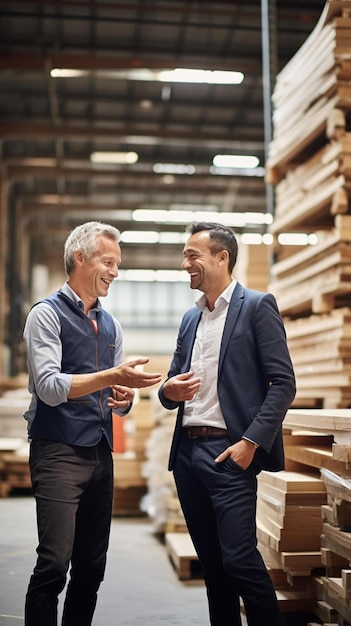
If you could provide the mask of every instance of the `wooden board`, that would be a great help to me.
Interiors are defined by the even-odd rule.
[[[188,533],[177,532],[175,533],[167,532],[165,535],[165,544],[167,552],[180,580],[186,580],[192,578],[192,562],[198,562],[198,558],[194,546]]]
[[[260,490],[263,484],[270,485],[279,489],[287,493],[299,493],[303,492],[307,493],[312,492],[325,492],[325,487],[323,481],[318,477],[305,473],[291,472],[283,470],[279,472],[270,472],[264,471],[259,474],[259,486]]]
[[[336,443],[342,443],[345,445],[351,443],[351,409],[289,409],[284,420],[284,426],[293,429],[314,431],[329,434],[333,434]]]

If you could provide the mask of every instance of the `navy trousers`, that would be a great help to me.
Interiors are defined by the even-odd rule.
[[[58,596],[65,586],[67,573],[71,564],[70,579],[67,589],[63,611],[62,626],[90,626],[97,601],[97,591],[104,576],[111,521],[113,493],[113,466],[111,450],[104,436],[98,445],[90,448],[66,445],[58,442],[39,440],[32,441],[30,448],[30,466],[33,490],[36,501],[38,534],[37,561],[28,586],[25,605],[25,626],[57,626],[57,616]]]
[[[240,607],[240,596],[244,604],[248,626],[282,626],[282,618],[279,611],[274,587],[257,547],[256,527],[257,467],[253,464],[245,471],[229,458],[217,465],[214,460],[230,443],[227,437],[214,437],[190,439],[183,435],[179,442],[174,470],[174,476],[180,501],[190,535],[194,544],[203,571],[209,606],[210,622],[212,626],[241,626]]]

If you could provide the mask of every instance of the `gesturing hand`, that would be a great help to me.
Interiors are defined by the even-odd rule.
[[[107,399],[107,403],[110,408],[123,408],[128,406],[133,401],[135,394],[134,390],[128,387],[120,385],[114,385],[111,387],[112,395]]]
[[[166,398],[172,401],[178,402],[187,400],[191,400],[200,388],[201,380],[199,377],[194,377],[194,372],[190,371],[185,373],[176,375],[168,379],[163,386],[163,393]]]
[[[145,372],[141,369],[137,369],[137,366],[143,365],[149,362],[149,358],[139,358],[121,365],[115,368],[116,378],[116,384],[121,384],[127,386],[127,387],[142,388],[160,383],[162,377],[161,373],[157,373]]]

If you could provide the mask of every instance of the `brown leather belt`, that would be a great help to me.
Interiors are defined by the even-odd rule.
[[[227,436],[229,432],[225,429],[209,426],[208,427],[204,426],[191,426],[189,427],[182,427],[182,431],[184,435],[191,439],[201,437],[205,438],[215,436]]]

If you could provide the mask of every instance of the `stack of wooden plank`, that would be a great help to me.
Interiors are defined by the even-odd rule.
[[[20,490],[25,490],[31,493],[31,484],[28,460],[29,450],[29,444],[21,438],[12,437],[5,437],[0,439],[0,497],[6,497],[10,495],[15,491]]]
[[[168,469],[168,461],[176,414],[176,410],[172,411],[166,410],[160,403],[155,393],[152,398],[152,408],[155,420],[155,425],[146,444],[146,460],[143,466],[143,475],[146,479],[148,491],[143,501],[143,505],[153,523],[154,530],[159,533],[178,532],[183,532],[187,529],[176,491],[173,475]]]
[[[155,412],[152,406],[160,401],[151,398],[157,393],[154,388],[146,388],[136,391],[135,399],[132,409],[126,417],[122,418],[124,450],[113,454],[115,475],[114,482],[114,499],[113,516],[119,516],[132,515],[130,516],[142,515],[148,512],[145,503],[149,489],[146,475],[144,469],[144,465],[147,460],[146,445],[155,427]],[[161,372],[165,379],[171,356],[162,355],[153,355],[145,369]],[[127,355],[126,361],[133,360],[140,355]]]
[[[310,597],[309,588],[312,572],[322,566],[320,546],[320,536],[322,528],[320,507],[326,500],[325,487],[319,476],[305,470],[298,472],[286,470],[278,473],[262,472],[258,478],[257,523],[258,547],[263,557],[275,587],[281,610],[286,610],[298,612],[310,610]],[[289,609],[285,608],[288,600]]]
[[[351,309],[347,307],[333,309],[330,313],[312,315],[293,320],[285,319],[285,325],[291,357],[294,365],[297,383],[297,392],[294,405],[303,407],[346,408],[351,405]]]
[[[300,49],[278,75],[273,96],[274,107],[273,136],[267,161],[267,180],[275,185],[276,206],[274,220],[270,230],[275,240],[274,246],[275,262],[272,267],[269,288],[275,295],[286,325],[288,340],[297,379],[297,392],[294,405],[330,408],[343,408],[351,405],[351,363],[348,356],[349,340],[347,336],[351,309],[351,136],[349,124],[351,109],[351,0],[328,0],[317,25]],[[289,248],[289,255],[278,242],[278,236],[285,232],[316,234],[319,243],[302,248]],[[330,315],[331,334],[325,329]]]
[[[275,110],[273,122],[274,130],[274,137],[269,149],[268,172],[274,182],[283,177],[291,163],[301,162],[302,158],[317,141],[325,134],[328,122],[335,112],[350,110],[351,92],[350,82],[351,70],[350,31],[351,25],[349,0],[328,0],[318,23],[311,34],[299,50],[278,75],[273,96],[273,101]]]
[[[308,246],[293,255],[277,262],[272,266],[270,288],[276,295],[281,313],[285,316],[294,318],[311,313],[323,313],[349,302],[351,286],[351,215],[344,216],[338,215],[335,220],[335,226],[326,234],[324,233],[317,245]]]
[[[239,246],[238,259],[235,268],[235,276],[237,280],[248,288],[255,289],[261,291],[267,291],[269,277],[270,255],[271,254],[270,247],[265,245],[252,245],[239,242]]]
[[[320,478],[324,485],[327,499],[321,506],[321,515],[322,529],[320,539],[320,551],[324,572],[314,575],[310,583],[311,610],[324,622],[351,623],[350,588],[351,532],[351,410],[343,409],[290,409],[284,421],[284,436],[286,440],[285,450],[288,464],[294,464],[295,468],[320,470]]]
[[[8,379],[3,394],[0,398],[0,431],[1,435],[0,444],[0,497],[6,497],[18,489],[27,490],[30,494],[31,486],[28,462],[28,448],[26,423],[23,417],[23,412],[28,408],[30,397],[26,387],[18,386],[24,384],[23,377],[14,379],[12,386]]]
[[[137,516],[143,513],[140,504],[147,490],[146,481],[142,474],[142,466],[145,459],[145,443],[153,427],[153,423],[150,414],[150,403],[148,399],[141,399],[138,397],[137,401],[126,418],[122,418],[121,426],[125,429],[125,450],[113,453],[114,467],[114,497],[113,516]]]

